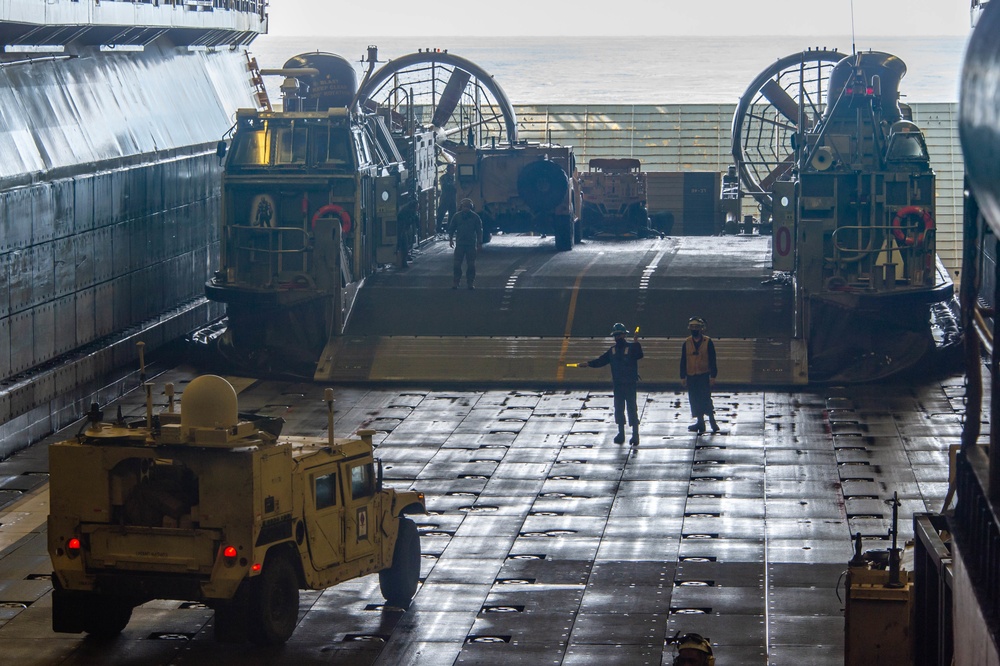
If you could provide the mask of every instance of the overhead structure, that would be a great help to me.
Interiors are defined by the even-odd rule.
[[[830,76],[835,64],[843,60],[844,54],[834,50],[817,49],[804,51],[781,58],[764,70],[752,81],[739,101],[732,123],[732,154],[743,184],[744,192],[754,197],[762,208],[762,218],[767,218],[771,210],[771,193],[774,183],[780,179],[788,179],[798,159],[797,147],[801,147],[804,134],[816,125],[825,107]]]
[[[390,109],[400,120],[413,116],[419,127],[436,129],[440,142],[483,144],[514,144],[517,140],[517,120],[515,112],[505,92],[490,74],[472,61],[442,50],[428,49],[393,59],[374,72],[361,86],[358,92],[359,101],[370,109]]]
[[[571,176],[576,169],[572,147],[518,141],[516,114],[505,92],[489,73],[471,61],[442,50],[428,49],[394,59],[376,71],[360,86],[358,98],[362,107],[382,114],[389,113],[395,126],[433,131],[442,150],[440,158],[456,165],[457,199],[469,198],[483,220],[484,242],[488,242],[495,233],[533,233],[552,236],[557,251],[571,250],[574,242],[574,218]]]

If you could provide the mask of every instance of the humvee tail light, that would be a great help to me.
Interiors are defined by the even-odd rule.
[[[73,537],[68,540],[66,545],[67,553],[70,557],[74,557],[79,555],[81,547],[81,542],[79,538]]]
[[[223,551],[223,555],[226,564],[230,565],[234,564],[237,556],[237,549],[232,546],[226,546]]]
[[[258,572],[262,569],[262,565],[259,563],[254,563],[251,567],[251,571],[256,572]]]

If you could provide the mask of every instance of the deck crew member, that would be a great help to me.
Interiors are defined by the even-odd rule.
[[[627,410],[628,422],[632,429],[630,444],[639,445],[639,420],[637,404],[638,361],[643,358],[643,351],[638,339],[638,328],[633,336],[632,343],[626,340],[627,330],[623,323],[615,323],[611,331],[615,344],[599,357],[579,364],[580,367],[602,367],[610,364],[612,373],[614,404],[614,417],[619,430],[613,442],[621,444],[626,440],[624,432]]]
[[[692,416],[698,420],[687,428],[690,432],[705,433],[705,415],[707,415],[713,432],[720,430],[715,418],[711,389],[715,384],[717,373],[716,354],[713,340],[704,334],[705,320],[700,317],[692,317],[688,323],[689,335],[684,342],[681,350],[679,370],[682,386],[687,388]]]
[[[677,651],[677,655],[672,662],[673,666],[714,666],[715,660],[710,641],[698,634],[691,633],[680,637],[674,641]]]
[[[397,214],[397,242],[396,253],[399,258],[399,265],[405,269],[412,258],[412,251],[415,239],[415,232],[419,223],[416,201],[411,200],[400,208]]]
[[[464,261],[466,265],[466,279],[468,288],[473,290],[476,273],[476,258],[478,250],[482,248],[482,239],[483,229],[482,220],[473,210],[473,203],[470,199],[466,198],[459,203],[459,212],[451,218],[448,230],[449,246],[454,248],[453,279],[453,289],[458,289],[462,276],[462,266]]]
[[[436,219],[437,233],[444,233],[446,228],[444,224],[445,215],[449,214],[449,222],[456,212],[456,201],[457,191],[455,181],[455,168],[454,164],[447,164],[445,175],[442,175],[439,182],[440,186],[440,191]]]

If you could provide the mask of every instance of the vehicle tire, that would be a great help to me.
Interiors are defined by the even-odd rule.
[[[555,242],[556,251],[568,251],[573,249],[573,226],[572,219],[568,216],[561,215],[559,216],[553,216],[553,223]]]
[[[52,578],[52,628],[54,632],[71,633],[78,633],[84,631],[84,619],[88,611],[88,606],[83,600],[84,595],[80,592],[68,591],[63,588],[57,576],[53,573]]]
[[[87,613],[83,620],[83,630],[90,636],[100,639],[108,639],[116,637],[124,630],[131,618],[133,606],[128,600],[107,595],[91,594],[88,601]]]
[[[238,643],[246,641],[248,637],[248,616],[247,609],[249,597],[249,589],[251,581],[244,580],[239,587],[236,594],[231,600],[219,603],[214,606],[214,612],[213,633],[216,641],[226,643]]]
[[[481,216],[482,224],[482,243],[485,244],[489,243],[492,238],[493,232],[496,226],[496,225],[492,218],[484,212]]]
[[[228,604],[215,608],[213,627],[213,634],[216,641],[222,643],[239,643],[245,641],[247,637],[246,614],[232,604]]]
[[[592,237],[601,232],[601,228],[604,222],[602,213],[592,204],[584,204],[582,208],[579,224],[580,228],[580,235],[587,238]]]
[[[287,556],[278,554],[268,557],[263,568],[263,572],[252,584],[249,595],[248,622],[250,640],[259,645],[273,645],[285,643],[291,636],[297,623],[299,606],[299,594],[298,579],[293,564]]]
[[[573,236],[574,244],[578,244],[582,243],[583,236],[582,231],[582,220],[577,219],[573,223]]]
[[[415,594],[419,580],[421,557],[419,535],[415,523],[409,519],[400,516],[397,538],[394,549],[392,566],[379,572],[380,591],[390,606],[407,607]]]

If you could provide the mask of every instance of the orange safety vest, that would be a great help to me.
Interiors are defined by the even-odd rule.
[[[693,339],[690,335],[685,341],[684,349],[686,358],[686,371],[688,376],[695,375],[706,374],[710,372],[708,352],[708,347],[709,337],[702,335],[702,340],[696,351]]]

